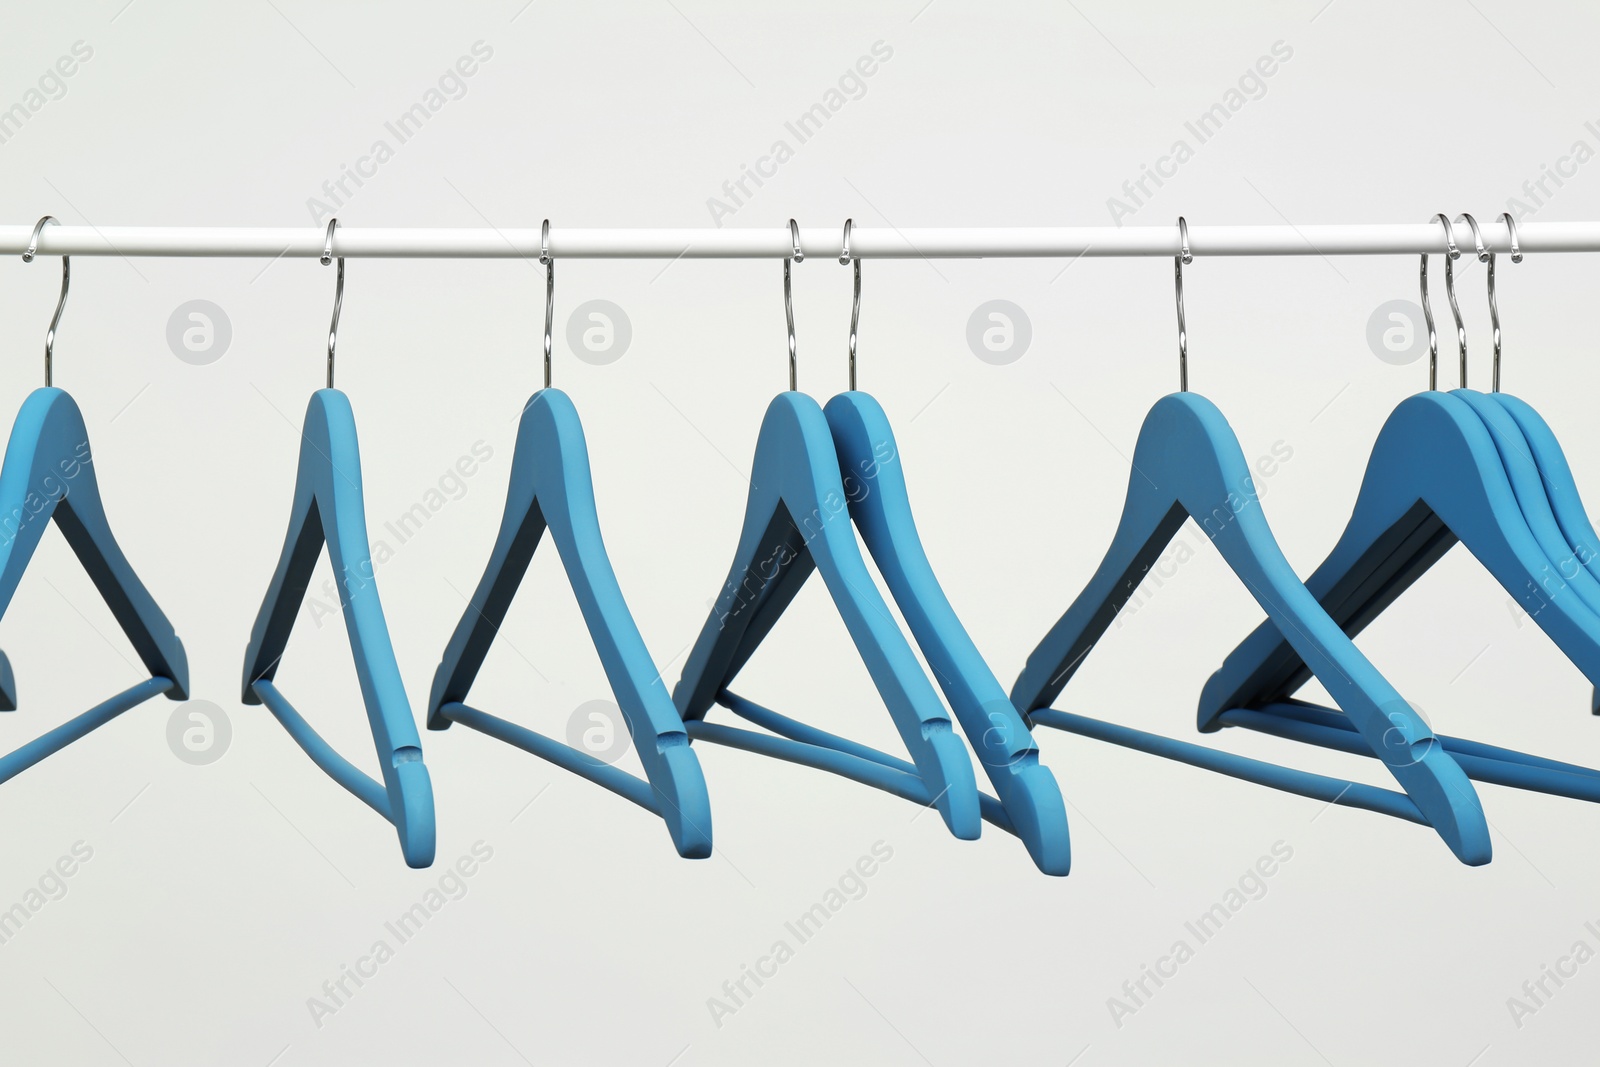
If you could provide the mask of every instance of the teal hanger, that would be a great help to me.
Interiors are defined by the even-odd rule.
[[[70,288],[70,259],[62,256],[62,289],[46,340],[46,387],[34,390],[23,402],[12,429],[0,470],[0,616],[6,611],[49,523],[54,520],[151,676],[0,758],[0,782],[6,781],[129,709],[160,694],[179,701],[188,699],[189,676],[185,652],[172,626],[138,578],[112,534],[104,511],[84,418],[70,394],[51,386],[54,338]],[[0,654],[0,712],[17,710],[15,681],[9,662]],[[55,219],[47,215],[36,224],[23,261],[33,261],[41,229]]]
[[[1458,541],[1462,542],[1566,654],[1592,680],[1600,670],[1600,620],[1583,598],[1582,585],[1567,578],[1549,552],[1571,554],[1570,545],[1553,526],[1550,468],[1530,458],[1531,438],[1510,413],[1514,408],[1464,389],[1448,394],[1432,391],[1402,401],[1380,432],[1350,521],[1334,550],[1305,584],[1347,633],[1358,633]],[[1291,697],[1308,676],[1302,659],[1263,625],[1230,655],[1201,696],[1201,729],[1237,725],[1352,752],[1349,718]],[[1437,741],[1473,779],[1600,802],[1600,771],[1441,734]],[[1430,385],[1435,385],[1437,346],[1427,299],[1425,256],[1420,274],[1430,340]],[[1448,257],[1446,278],[1465,363],[1464,339]],[[1447,217],[1439,215],[1446,228],[1447,255],[1458,254]]]
[[[1475,793],[1458,764],[1435,743],[1430,729],[1359,651],[1288,565],[1262,513],[1249,467],[1231,427],[1212,403],[1187,391],[1186,329],[1182,301],[1182,266],[1189,258],[1186,224],[1180,219],[1180,253],[1175,259],[1181,391],[1158,400],[1140,429],[1122,517],[1110,548],[1088,585],[1030,656],[1010,696],[1033,723],[1076,732],[1335,804],[1365,808],[1433,827],[1462,862],[1482,865],[1491,855],[1487,824]],[[1194,518],[1268,615],[1266,629],[1323,683],[1359,735],[1354,743],[1381,760],[1404,789],[1405,794],[1279,766],[1048,708],[1187,518]]]
[[[436,833],[432,785],[379,600],[367,534],[357,433],[348,396],[333,388],[334,353],[343,292],[344,258],[338,257],[336,297],[328,344],[328,387],[313,393],[305,418],[290,520],[283,550],[252,631],[245,657],[242,700],[246,704],[265,704],[310,758],[326,773],[396,827],[406,863],[412,867],[429,867],[435,855]],[[273,680],[324,543],[340,588],[340,598],[356,671],[381,768],[382,782],[372,779],[328,745],[283,695]],[[330,264],[337,218],[329,222],[322,264]]]
[[[860,294],[860,259],[850,256],[851,221],[845,223],[841,263],[854,266],[854,293],[849,341],[849,390],[831,399],[825,408],[854,525],[861,540],[870,553],[998,797],[981,797],[985,809],[998,809],[990,821],[1018,835],[1041,871],[1066,876],[1070,867],[1070,841],[1064,800],[1054,775],[1041,762],[1031,734],[956,615],[934,573],[920,539],[910,505],[898,447],[887,416],[873,396],[857,390],[856,373]]]
[[[710,855],[712,844],[710,801],[699,760],[622,595],[601,536],[584,433],[576,411],[566,394],[550,387],[554,273],[545,220],[541,262],[546,267],[545,387],[532,396],[521,415],[504,516],[488,565],[435,673],[428,711],[428,728],[443,731],[454,721],[531,752],[620,795],[663,819],[679,854],[695,859]],[[648,778],[645,782],[584,752],[464,703],[547,527],[556,548]]]
[[[1479,238],[1479,258],[1486,263],[1488,301],[1493,335],[1493,362],[1491,398],[1509,414],[1522,432],[1535,464],[1539,471],[1550,506],[1568,551],[1556,559],[1559,577],[1577,576],[1578,571],[1589,577],[1600,578],[1600,539],[1587,513],[1562,446],[1547,423],[1533,407],[1517,397],[1501,392],[1502,338],[1495,287],[1496,255],[1484,250]],[[1501,215],[1509,236],[1511,261],[1515,264],[1522,261],[1515,220],[1509,212]],[[1600,685],[1593,690],[1590,711],[1600,715]]]
[[[868,572],[851,524],[848,496],[828,421],[816,400],[796,391],[796,352],[790,283],[792,263],[803,260],[796,223],[790,220],[793,255],[784,261],[785,307],[788,321],[790,390],[771,401],[759,432],[743,529],[727,581],[690,653],[673,698],[692,738],[744,749],[829,771],[936,809],[957,838],[978,838],[984,813],[967,751]],[[909,763],[774,712],[726,690],[814,569],[819,572],[912,758]],[[771,731],[767,734],[703,721],[715,703]],[[1003,818],[996,805],[987,815]]]

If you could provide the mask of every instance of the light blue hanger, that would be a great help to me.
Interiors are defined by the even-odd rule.
[[[1070,841],[1064,801],[1054,775],[1041,762],[1031,734],[953,610],[934,573],[921,542],[911,510],[899,452],[890,424],[877,400],[856,388],[857,335],[860,305],[860,259],[850,256],[851,221],[846,221],[840,263],[854,266],[854,294],[849,342],[849,391],[835,396],[824,408],[838,456],[851,516],[861,540],[870,553],[999,799],[982,797],[985,809],[998,809],[990,821],[1016,834],[1025,844],[1040,871],[1065,876],[1070,870]]]
[[[344,258],[338,257],[336,298],[328,343],[328,387],[313,393],[305,418],[291,514],[283,551],[252,630],[245,657],[242,700],[246,704],[265,704],[312,760],[331,777],[396,827],[406,864],[414,868],[431,866],[435,853],[436,831],[432,785],[387,629],[377,589],[367,533],[358,442],[353,414],[347,395],[333,388],[334,356],[344,277]],[[375,781],[330,747],[280,692],[273,680],[324,543],[337,580],[355,668],[378,755],[383,781]],[[329,222],[322,264],[332,263],[336,218]]]
[[[957,838],[977,839],[983,817],[1004,818],[997,804],[985,813],[967,752],[867,570],[851,524],[847,494],[827,417],[814,399],[796,390],[796,352],[790,283],[791,265],[803,259],[796,222],[790,220],[793,255],[784,261],[785,307],[788,322],[790,391],[778,395],[768,407],[759,432],[743,529],[729,576],[691,652],[672,696],[692,738],[735,747],[829,771],[936,809]],[[727,685],[748,660],[815,568],[822,578],[910,754],[910,763],[784,716],[727,691]],[[773,732],[768,734],[703,721],[714,703]]]
[[[533,753],[618,794],[662,818],[680,855],[694,859],[710,855],[712,844],[710,801],[700,763],[620,590],[600,533],[585,437],[576,411],[566,394],[551,387],[553,260],[548,251],[549,222],[544,220],[541,262],[546,267],[545,387],[533,395],[521,415],[505,511],[489,563],[435,673],[428,711],[428,728],[442,731],[455,721]],[[464,703],[546,528],[548,528],[646,773],[646,782],[579,750]]]
[[[133,707],[162,693],[172,700],[186,700],[189,680],[185,651],[172,626],[134,572],[110,530],[97,483],[86,427],[80,410],[69,394],[52,386],[53,341],[69,291],[70,259],[62,256],[62,291],[46,337],[46,386],[28,394],[15,420],[0,470],[0,615],[4,614],[49,522],[53,518],[151,676],[0,758],[0,782],[5,781]],[[0,654],[0,712],[17,710],[15,682],[9,662]],[[47,215],[36,224],[23,260],[33,261],[42,227],[56,220]]]
[[[1550,427],[1534,408],[1521,399],[1500,391],[1502,339],[1495,288],[1496,254],[1482,252],[1481,239],[1479,257],[1487,266],[1487,289],[1493,335],[1493,366],[1491,398],[1510,414],[1521,430],[1543,479],[1544,487],[1556,521],[1570,551],[1558,560],[1560,577],[1573,573],[1573,563],[1592,576],[1600,579],[1600,539],[1587,513],[1563,449]],[[1508,231],[1512,263],[1522,261],[1515,220],[1507,211],[1500,216]],[[1600,715],[1600,687],[1596,687],[1591,702],[1591,710]]]
[[[1189,258],[1186,224],[1180,217],[1180,253],[1175,259],[1181,391],[1161,398],[1146,417],[1136,444],[1126,502],[1112,546],[1086,588],[1031,654],[1010,696],[1032,722],[1080,733],[1327,802],[1377,811],[1433,827],[1463,863],[1487,863],[1491,854],[1487,824],[1472,786],[1456,762],[1435,743],[1430,729],[1368,661],[1298,579],[1279,548],[1262,513],[1249,468],[1235,435],[1213,403],[1187,392],[1186,335],[1182,298],[1182,266]],[[1308,666],[1348,716],[1363,750],[1379,757],[1405,790],[1404,794],[1284,767],[1048,708],[1168,543],[1192,516],[1268,615],[1270,632]]]
[[[1357,634],[1459,539],[1584,673],[1594,679],[1600,671],[1600,624],[1573,584],[1562,577],[1529,521],[1529,510],[1548,529],[1550,502],[1535,490],[1540,476],[1516,442],[1528,444],[1521,428],[1504,429],[1506,409],[1460,389],[1450,395],[1431,390],[1402,401],[1380,432],[1349,524],[1333,551],[1305,584],[1347,633]],[[1200,707],[1201,729],[1237,725],[1351,752],[1350,719],[1290,696],[1307,678],[1304,662],[1278,636],[1262,626],[1233,652],[1205,688]],[[1474,779],[1581,799],[1600,800],[1600,771],[1441,734],[1437,742]],[[1429,310],[1430,385],[1436,385],[1436,342]],[[1455,249],[1447,218],[1438,216],[1446,225],[1447,249]],[[1425,256],[1421,274],[1424,306],[1427,310]]]

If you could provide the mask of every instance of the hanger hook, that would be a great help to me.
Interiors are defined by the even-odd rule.
[[[545,218],[541,228],[541,251],[539,261],[546,269],[546,303],[543,340],[544,356],[544,385],[546,389],[552,386],[553,311],[554,271],[553,257],[549,253],[550,222]]]
[[[1180,392],[1187,392],[1187,340],[1183,290],[1183,278],[1182,267],[1192,262],[1193,257],[1190,248],[1186,221],[1183,216],[1178,216],[1178,224],[1180,247],[1179,254],[1174,257],[1176,303],[1178,327],[1180,380]]]
[[[789,359],[789,391],[797,391],[797,345],[792,307],[791,268],[793,264],[803,262],[804,257],[800,242],[799,228],[795,219],[790,218],[789,225],[793,253],[784,259],[784,299],[787,324]]]
[[[62,255],[62,285],[57,305],[46,335],[45,348],[45,386],[50,387],[53,383],[53,348],[55,336],[64,311],[70,288],[70,256]],[[45,225],[50,224],[61,225],[53,216],[47,215],[40,218],[33,229],[28,246],[22,255],[24,263],[31,263],[36,256],[39,238]]]
[[[850,238],[854,219],[847,219],[844,225],[842,248],[840,259],[840,265],[853,265],[854,269],[853,304],[849,336],[849,389],[854,392],[857,388],[857,344],[861,291],[861,266],[859,257],[852,257],[850,251]]]
[[[336,284],[336,296],[330,324],[327,352],[327,388],[334,388],[334,374],[337,333],[344,291],[345,271],[345,258],[340,255],[337,259]],[[331,218],[326,230],[324,250],[318,262],[325,266],[330,265],[335,259],[333,250],[334,234],[339,224],[337,216]]]
[[[1487,289],[1493,337],[1492,392],[1500,392],[1500,375],[1502,340],[1496,297],[1496,256],[1491,252],[1487,258]],[[1512,263],[1517,264],[1522,260],[1515,220],[1509,212],[1503,212],[1501,218],[1507,229],[1509,235]]]
[[[1455,241],[1453,227],[1448,217],[1442,213],[1436,213],[1429,222],[1439,221],[1444,227],[1446,243],[1446,288],[1457,328],[1460,359],[1461,385],[1466,386],[1466,345],[1464,325],[1461,318],[1453,287],[1453,263],[1461,254]],[[1429,390],[1437,390],[1437,365],[1438,349],[1436,331],[1430,304],[1427,283],[1427,269],[1429,253],[1421,254],[1420,277],[1420,292],[1429,342]]]

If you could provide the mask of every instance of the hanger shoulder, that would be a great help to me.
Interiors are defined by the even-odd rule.
[[[57,388],[40,388],[26,398],[14,424],[0,472],[0,614],[6,609],[49,521],[53,518],[151,675],[167,678],[175,684],[166,692],[170,699],[187,700],[188,672],[185,651],[172,626],[136,574],[111,532],[98,486],[86,427],[81,412],[69,394]],[[6,686],[10,679],[0,675],[0,695],[14,704],[14,691]]]
[[[839,459],[843,486],[854,524],[883,577],[1012,822],[1041,870],[1064,876],[1070,867],[1070,845],[1064,803],[1056,777],[1040,763],[1033,737],[958,618],[935,575],[918,534],[892,429],[882,407],[869,394],[853,391],[835,396],[824,408]]]
[[[1430,391],[1403,400],[1379,433],[1352,515],[1336,546],[1304,584],[1346,633],[1354,635],[1407,588],[1459,538],[1589,678],[1600,668],[1600,634],[1593,615],[1565,585],[1528,527],[1493,439],[1480,417],[1460,397]],[[1201,709],[1202,728],[1215,729],[1217,715],[1230,707],[1258,707],[1288,695],[1304,680],[1304,672],[1283,665],[1302,666],[1280,632],[1265,623],[1232,652],[1207,687]]]
[[[977,837],[980,820],[975,779],[965,749],[867,569],[850,522],[847,497],[827,420],[814,399],[795,391],[778,395],[769,406],[759,434],[743,531],[725,587],[691,652],[673,698],[684,719],[702,719],[760,638],[770,631],[779,611],[793,598],[810,565],[815,564],[916,765],[949,827],[960,836]]]
[[[1562,446],[1545,420],[1530,404],[1510,394],[1495,393],[1490,396],[1511,416],[1523,433],[1542,478],[1556,520],[1578,563],[1586,568],[1593,567],[1600,559],[1600,539],[1581,499],[1574,476]]]
[[[1557,519],[1549,490],[1553,479],[1560,471],[1545,471],[1538,462],[1538,456],[1519,422],[1504,405],[1489,395],[1471,390],[1455,390],[1451,394],[1461,398],[1483,421],[1495,444],[1528,527],[1561,581],[1566,582],[1583,606],[1600,616],[1600,583],[1583,565]],[[1576,497],[1576,489],[1572,486],[1571,495]]]

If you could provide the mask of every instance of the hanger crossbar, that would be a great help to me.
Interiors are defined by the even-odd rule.
[[[734,747],[834,773],[925,806],[933,802],[913,763],[787,717],[725,690],[716,702],[740,717],[761,726],[777,736],[690,719],[685,724],[691,738]],[[999,799],[978,790],[981,818],[1005,832],[1017,833]]]
[[[273,682],[258,678],[251,687],[262,702],[319,768],[388,821],[394,822],[385,787],[349,762],[320,736],[281,693]]]
[[[1569,798],[1600,803],[1600,771],[1462,738],[1436,734],[1437,739],[1471,779]],[[1377,758],[1341,713],[1312,705],[1280,704],[1257,710],[1231,709],[1217,717],[1221,723],[1345,752]]]
[[[1200,745],[1049,708],[1030,711],[1027,717],[1037,725],[1044,725],[1145,752],[1201,768],[1332,804],[1369,810],[1428,826],[1427,821],[1411,799],[1403,793],[1281,766]]]
[[[0,782],[4,782],[141,703],[172,689],[175,683],[172,679],[157,676],[147,679],[115,695],[0,758]]]
[[[568,745],[504,719],[458,702],[440,704],[439,713],[445,718],[540,757],[625,798],[659,817],[661,813],[652,786],[647,782]]]

